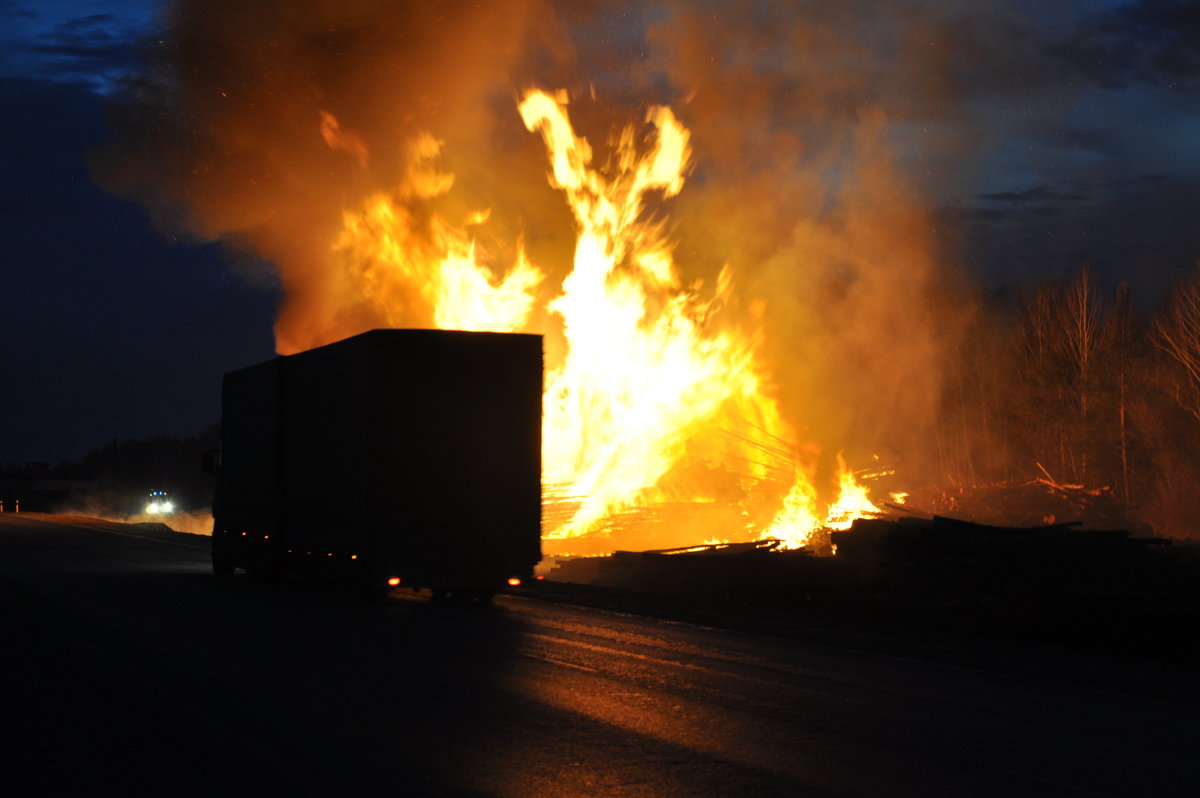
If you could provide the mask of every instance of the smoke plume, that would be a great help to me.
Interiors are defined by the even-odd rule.
[[[798,435],[830,455],[844,449],[853,462],[875,453],[917,469],[938,404],[941,361],[964,320],[954,301],[921,173],[933,148],[949,159],[964,146],[949,130],[956,90],[949,66],[961,35],[952,16],[934,4],[723,3],[591,4],[429,2],[186,0],[172,5],[160,41],[147,43],[146,67],[111,110],[113,137],[92,155],[94,176],[109,191],[144,202],[163,229],[252,251],[276,268],[285,296],[276,324],[278,351],[292,353],[376,327],[432,324],[430,300],[409,284],[389,283],[335,245],[348,217],[381,193],[401,209],[396,247],[427,247],[441,218],[470,226],[478,257],[500,280],[523,253],[544,273],[528,329],[546,334],[551,363],[562,344],[556,318],[545,310],[570,268],[575,231],[571,214],[548,180],[543,142],[524,128],[515,107],[526,88],[567,91],[574,123],[602,159],[617,129],[643,119],[648,105],[668,105],[691,132],[693,166],[681,193],[649,208],[670,228],[683,285],[714,286],[722,267],[729,266],[733,290],[712,323],[762,328],[763,354],[777,397]]]

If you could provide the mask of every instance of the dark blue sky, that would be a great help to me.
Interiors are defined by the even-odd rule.
[[[154,229],[141,207],[108,196],[90,182],[83,152],[103,139],[102,94],[118,74],[135,63],[134,39],[148,24],[147,3],[53,3],[1,4],[0,116],[5,120],[0,145],[0,216],[3,220],[4,280],[0,295],[0,463],[53,462],[77,457],[112,440],[161,434],[192,435],[218,420],[221,374],[268,357],[273,353],[272,323],[277,293],[269,282],[254,283],[236,275],[221,247],[172,241]]]
[[[104,99],[138,63],[138,41],[159,36],[158,4],[146,0],[0,0],[0,208],[4,242],[4,282],[0,292],[0,463],[72,458],[115,438],[194,433],[217,420],[220,374],[270,356],[277,291],[262,264],[217,244],[181,240],[157,231],[142,207],[110,197],[90,182],[84,152],[105,138]],[[1149,312],[1168,283],[1196,268],[1200,246],[1200,3],[1171,0],[1116,2],[1098,0],[939,2],[894,3],[905,15],[929,18],[929,52],[955,42],[943,89],[951,101],[903,103],[895,130],[903,162],[929,196],[955,261],[986,285],[1002,285],[1060,278],[1087,262],[1107,286],[1128,278],[1143,309]],[[865,41],[888,44],[887,20],[869,12],[878,4],[849,2],[838,6],[839,26],[862,28]],[[607,17],[608,47],[638,49],[642,37]],[[931,136],[956,144],[942,149],[927,144]]]

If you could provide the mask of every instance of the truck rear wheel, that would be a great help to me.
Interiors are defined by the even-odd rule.
[[[250,562],[247,570],[251,578],[255,581],[267,583],[280,581],[283,575],[283,566],[279,553],[270,544],[263,540],[255,540],[250,555]]]
[[[224,579],[232,577],[235,569],[233,554],[231,550],[231,542],[225,532],[214,529],[211,547],[213,574],[219,578]]]

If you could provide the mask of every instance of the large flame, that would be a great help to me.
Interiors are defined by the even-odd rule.
[[[795,445],[796,435],[782,417],[759,356],[761,323],[745,329],[722,317],[720,309],[735,297],[731,271],[723,268],[713,286],[682,283],[665,225],[647,210],[648,201],[667,200],[682,191],[690,156],[689,133],[668,107],[653,107],[645,114],[646,137],[632,124],[621,133],[611,157],[598,167],[590,143],[573,131],[565,95],[531,90],[518,107],[525,127],[543,137],[551,163],[550,181],[570,206],[577,230],[573,267],[545,308],[560,323],[566,354],[547,373],[544,428],[544,480],[555,512],[547,512],[547,538],[577,540],[583,535],[617,535],[646,524],[638,509],[704,505],[723,528],[694,524],[695,513],[668,515],[676,536],[778,537],[788,546],[803,546],[813,532],[876,510],[839,457],[839,498],[824,508],[813,478],[820,453]],[[434,215],[417,218],[405,203],[448,193],[454,178],[432,167],[442,145],[428,135],[412,142],[403,190],[372,195],[360,208],[346,212],[334,248],[365,299],[396,323],[418,317],[441,328],[508,331],[528,329],[544,274],[530,262],[518,242],[516,261],[502,274],[478,261],[470,228],[487,222],[486,210],[457,225]],[[321,115],[326,143],[362,159],[366,154],[330,114]],[[658,537],[652,542],[675,544],[680,540]]]
[[[421,318],[437,328],[510,332],[523,328],[534,305],[533,293],[543,276],[528,260],[520,247],[516,263],[507,275],[497,281],[486,267],[477,262],[475,244],[467,232],[468,223],[457,227],[436,216],[419,219],[405,207],[404,199],[436,197],[450,190],[455,178],[431,167],[442,146],[429,135],[422,135],[409,148],[408,169],[402,189],[392,194],[378,193],[368,198],[360,209],[343,213],[343,228],[334,245],[363,294],[393,326],[401,326],[406,319]],[[338,128],[335,117],[322,113],[322,131]],[[483,223],[487,212],[479,212],[466,222]],[[414,287],[421,307],[411,308]]]

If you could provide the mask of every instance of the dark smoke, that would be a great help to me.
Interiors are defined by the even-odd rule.
[[[804,441],[817,441],[829,457],[844,447],[852,460],[877,452],[919,465],[938,404],[943,359],[966,319],[932,215],[939,170],[965,162],[977,142],[961,114],[963,82],[989,72],[980,55],[1006,36],[1021,42],[1019,20],[996,3],[996,34],[956,12],[953,3],[744,3],[591,4],[333,1],[306,3],[199,0],[173,4],[160,41],[148,45],[145,68],[112,110],[113,136],[92,158],[95,179],[116,194],[145,202],[164,229],[251,250],[276,267],[286,295],[276,327],[279,351],[294,352],[395,320],[330,251],[344,214],[374,192],[388,192],[405,206],[412,243],[418,245],[434,215],[453,220],[487,207],[492,215],[478,237],[483,259],[501,273],[511,265],[518,238],[547,277],[539,300],[551,299],[569,266],[574,237],[570,212],[546,180],[547,164],[541,141],[523,129],[514,107],[523,89],[568,89],[573,120],[600,153],[615,129],[641,118],[647,105],[669,104],[691,130],[696,163],[680,196],[654,209],[673,225],[683,283],[712,282],[723,264],[732,266],[738,300],[726,307],[723,323],[766,327],[766,360],[788,416]],[[406,323],[429,324],[428,308],[412,293],[390,297]],[[433,195],[410,189],[431,174],[454,175],[453,189]],[[424,136],[442,143],[436,156],[414,162],[411,147]],[[533,325],[553,337],[556,322],[543,311]]]

